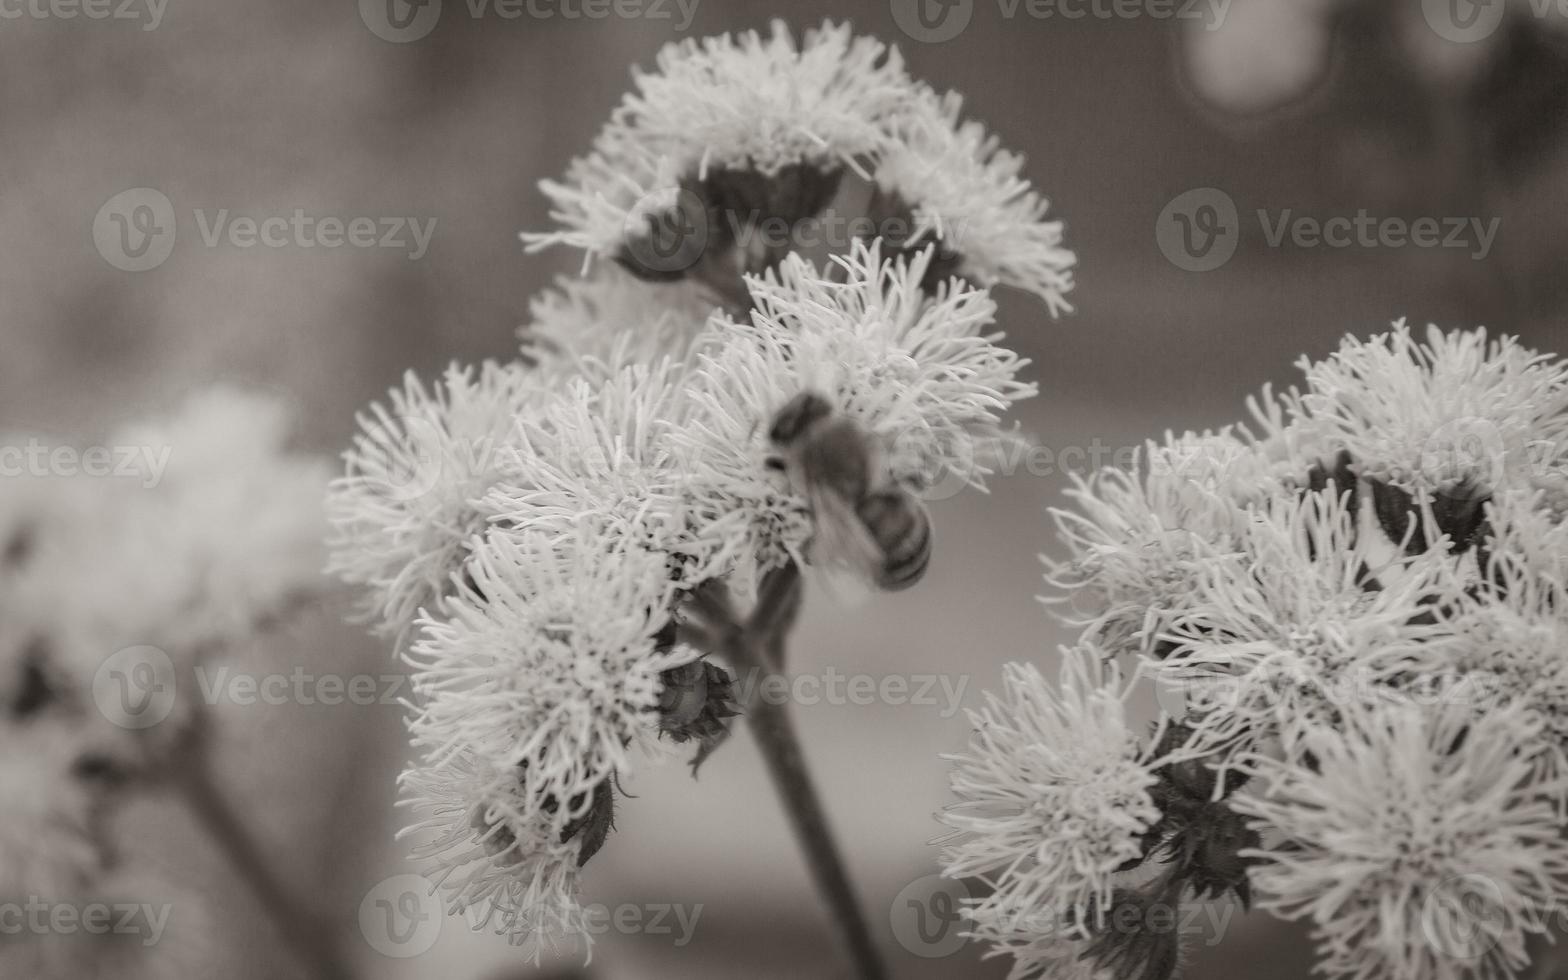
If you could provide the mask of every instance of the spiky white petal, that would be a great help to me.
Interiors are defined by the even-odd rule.
[[[1074,510],[1053,508],[1051,514],[1070,555],[1064,560],[1046,558],[1046,579],[1065,594],[1053,601],[1071,604],[1063,619],[1083,629],[1085,638],[1117,653],[1151,652],[1170,619],[1191,605],[1194,587],[1210,565],[1238,551],[1248,521],[1246,508],[1263,502],[1283,487],[1272,461],[1236,433],[1227,430],[1216,433],[1168,435],[1163,443],[1148,442],[1131,470],[1106,468],[1085,479],[1074,474]]]
[[[1233,750],[1239,742],[1254,743],[1305,717],[1331,717],[1347,704],[1395,695],[1395,686],[1415,672],[1441,671],[1450,631],[1429,616],[1431,607],[1460,593],[1454,562],[1444,554],[1381,557],[1370,549],[1348,496],[1324,491],[1274,500],[1250,512],[1237,554],[1208,564],[1194,585],[1188,604],[1160,637],[1166,645],[1162,658],[1149,666],[1157,675],[1180,682],[1225,681],[1222,699],[1209,692],[1204,713],[1187,721],[1197,729],[1196,741],[1211,749]]]
[[[961,121],[962,99],[956,92],[941,96],[923,88],[908,114],[898,120],[896,139],[878,161],[874,178],[881,193],[893,196],[912,210],[911,244],[933,239],[960,258],[957,272],[981,285],[1003,284],[1038,294],[1054,315],[1073,311],[1065,294],[1071,290],[1075,254],[1063,247],[1062,223],[1045,219],[1049,203],[1020,175],[1025,158],[1000,148],[999,140],[976,121]]]
[[[573,374],[590,368],[595,375],[608,376],[625,364],[651,363],[665,357],[685,363],[717,304],[688,281],[663,284],[644,282],[613,265],[606,265],[590,277],[559,277],[554,288],[542,292],[530,302],[531,322],[518,330],[525,354],[537,360],[540,370],[554,374]]]
[[[1443,627],[1453,632],[1448,661],[1458,677],[1468,682],[1473,703],[1483,707],[1503,702],[1517,702],[1538,721],[1545,746],[1539,757],[1547,777],[1568,776],[1568,580],[1561,574],[1568,569],[1568,531],[1533,505],[1539,497],[1525,496],[1488,506],[1493,532],[1475,580],[1438,609]]]
[[[906,111],[915,92],[898,51],[871,37],[854,37],[848,24],[827,23],[807,31],[798,45],[781,19],[765,39],[755,31],[674,42],[661,49],[653,72],[634,72],[635,91],[627,94],[595,141],[593,152],[572,162],[564,181],[545,181],[540,186],[552,200],[560,231],[523,235],[531,250],[561,243],[585,249],[590,255],[614,256],[624,242],[627,222],[650,195],[675,193],[682,180],[702,179],[717,169],[745,170],[773,178],[785,167],[802,164],[824,171],[862,168],[861,159],[879,152],[889,143],[892,120]]]
[[[426,615],[410,652],[419,712],[411,724],[416,743],[432,744],[431,764],[442,762],[441,751],[471,750],[501,766],[527,765],[533,791],[554,797],[557,828],[582,815],[592,802],[592,789],[612,773],[629,767],[639,752],[658,749],[657,713],[661,672],[698,656],[685,646],[661,647],[657,636],[669,618],[675,589],[665,556],[588,525],[571,538],[498,529],[473,544],[467,583],[446,605],[445,619]]]
[[[480,928],[488,927],[524,948],[537,965],[543,954],[589,938],[579,898],[579,838],[562,841],[559,826],[543,808],[544,798],[531,783],[527,771],[502,765],[466,749],[435,762],[415,765],[400,775],[401,805],[411,809],[414,820],[398,836],[414,839],[413,858],[431,867],[429,876],[443,893],[449,913],[466,915]]]
[[[615,258],[627,243],[628,229],[641,227],[634,222],[655,205],[667,207],[675,202],[681,189],[680,176],[671,157],[658,155],[633,134],[611,123],[599,134],[588,154],[573,159],[561,181],[543,180],[539,185],[552,202],[551,218],[559,227],[551,232],[523,232],[520,237],[530,253],[560,244],[585,251],[581,270],[585,273],[592,267],[594,257]]]
[[[953,830],[941,855],[945,874],[951,877],[979,876],[995,887],[993,893],[972,903],[970,913],[977,921],[1014,932],[1033,920],[1064,931],[1075,920],[1080,928],[1110,908],[1113,871],[1141,853],[1140,836],[1160,815],[1150,794],[1159,761],[1150,757],[1151,741],[1142,740],[1124,702],[1131,688],[1094,648],[1063,648],[1058,682],[1050,684],[1032,664],[1005,664],[1003,695],[988,694],[985,708],[968,714],[975,730],[966,753],[943,757],[952,763],[951,787],[958,800],[938,815]]]
[[[508,476],[499,481],[484,501],[486,511],[503,526],[522,532],[571,537],[587,524],[609,539],[635,541],[638,546],[667,556],[670,576],[688,588],[724,571],[738,549],[733,532],[741,519],[697,500],[689,486],[706,464],[702,452],[685,452],[677,436],[692,415],[685,368],[666,357],[651,364],[626,364],[600,384],[586,378],[574,379],[518,421],[515,447],[509,450]]]
[[[1568,871],[1568,839],[1563,838],[1552,797],[1564,787],[1540,783],[1533,777],[1538,728],[1523,710],[1502,708],[1477,714],[1465,707],[1406,704],[1351,708],[1333,723],[1306,722],[1295,735],[1295,748],[1284,760],[1258,759],[1258,774],[1233,804],[1277,845],[1259,852],[1250,876],[1259,905],[1289,919],[1308,919],[1318,940],[1323,972],[1353,980],[1412,980],[1511,976],[1525,964],[1524,937],[1544,932],[1546,914],[1564,898]]]
[[[359,417],[360,431],[345,454],[346,474],[333,481],[327,504],[331,524],[329,571],[368,590],[367,608],[384,632],[398,634],[409,627],[419,607],[432,604],[447,591],[451,575],[459,569],[470,538],[484,528],[489,518],[481,499],[504,474],[518,414],[544,396],[546,382],[521,364],[486,362],[477,368],[453,365],[429,389],[410,371],[402,388],[390,391],[387,405],[377,403]]]
[[[798,46],[783,20],[775,20],[766,39],[754,31],[672,43],[660,51],[655,72],[634,72],[635,92],[629,94],[615,115],[615,122],[635,132],[640,142],[702,176],[708,168],[747,168],[771,176],[789,164],[806,163],[825,168],[849,164],[884,147],[888,122],[904,111],[912,89],[898,51],[871,37],[854,37],[850,25],[827,23],[806,31]]]
[[[1418,342],[1402,319],[1387,333],[1362,341],[1347,337],[1337,352],[1321,362],[1300,361],[1309,383],[1296,411],[1333,443],[1349,451],[1361,473],[1419,495],[1470,484],[1491,492],[1529,485],[1529,478],[1568,450],[1568,363],[1523,347],[1512,337],[1489,338],[1484,329],[1446,333],[1429,326],[1425,343]]]

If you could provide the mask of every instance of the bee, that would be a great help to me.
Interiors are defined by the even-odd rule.
[[[807,550],[813,566],[845,570],[890,592],[911,587],[923,577],[931,556],[932,536],[930,518],[921,500],[892,480],[878,443],[848,418],[836,414],[828,401],[818,394],[803,391],[775,414],[768,436],[778,455],[772,464],[786,472],[795,491],[807,501],[816,526]]]

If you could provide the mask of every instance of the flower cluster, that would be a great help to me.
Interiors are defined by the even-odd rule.
[[[1026,364],[994,328],[993,284],[1029,289],[1063,312],[1073,258],[1041,199],[1018,174],[1023,162],[906,73],[897,51],[830,23],[796,41],[784,28],[668,45],[561,182],[545,182],[559,228],[523,238],[533,247],[567,243],[603,259],[534,300],[516,361],[450,368],[434,386],[411,377],[367,413],[330,496],[332,570],[367,591],[366,613],[414,667],[411,739],[418,758],[401,780],[417,856],[436,863],[451,908],[474,911],[536,954],[567,940],[580,922],[578,869],[606,843],[620,779],[690,742],[699,762],[721,742],[737,709],[732,675],[697,648],[692,598],[717,591],[750,602],[770,571],[797,566],[850,572],[859,584],[902,589],[923,573],[931,542],[920,492],[945,479],[982,487],[989,472],[978,446],[1009,437],[1004,414],[1036,389],[1018,377]],[[761,220],[803,221],[827,208],[847,178],[865,182],[864,196],[906,212],[917,236],[857,235],[814,260],[783,244],[756,252],[745,230]]]
[[[585,265],[596,257],[614,260],[645,279],[692,279],[707,284],[721,301],[735,299],[737,271],[764,272],[795,250],[757,233],[771,223],[792,230],[848,194],[845,177],[862,182],[871,201],[862,219],[893,250],[935,249],[938,257],[922,272],[929,288],[956,274],[980,286],[1004,285],[1034,292],[1055,312],[1067,311],[1074,254],[1063,247],[1061,222],[1045,220],[1047,204],[1020,175],[1024,159],[1001,149],[980,123],[961,119],[961,99],[909,78],[898,51],[830,22],[806,33],[798,46],[781,21],[765,39],[754,31],[670,45],[660,54],[656,71],[634,74],[635,86],[597,136],[590,153],[573,161],[562,181],[544,181],[559,230],[522,236],[532,250],[561,243],[585,250]]]
[[[330,477],[326,460],[288,449],[289,415],[281,401],[224,387],[195,394],[174,414],[110,434],[102,447],[124,462],[104,476],[41,474],[8,480],[0,505],[0,578],[6,583],[0,601],[0,795],[0,900],[79,896],[97,880],[110,855],[107,818],[121,788],[165,776],[174,751],[190,733],[195,701],[179,698],[145,726],[137,715],[166,678],[185,684],[197,663],[246,641],[322,591],[322,494]],[[160,663],[173,677],[155,673]]]
[[[1360,980],[1511,975],[1526,963],[1526,941],[1568,895],[1568,715],[1568,496],[1568,363],[1477,331],[1415,335],[1402,322],[1371,340],[1348,339],[1324,361],[1302,360],[1305,387],[1252,400],[1252,424],[1149,444],[1134,471],[1106,470],[1076,484],[1073,507],[1054,512],[1067,554],[1047,567],[1064,619],[1084,634],[1054,692],[1033,670],[1009,668],[1007,697],[976,718],[976,739],[952,777],[959,801],[944,818],[965,836],[946,856],[949,874],[985,876],[995,891],[971,907],[976,933],[1016,956],[1016,977],[1054,976],[1064,962],[1095,977],[1166,978],[1180,961],[1181,935],[1103,927],[1124,908],[1229,896],[1312,925],[1327,974]],[[1126,693],[1116,671],[1086,666],[1092,657],[1127,661],[1152,684],[1161,715],[1143,740],[1119,711]]]

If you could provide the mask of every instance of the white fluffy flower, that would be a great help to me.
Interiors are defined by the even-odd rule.
[[[542,397],[544,382],[522,365],[487,362],[477,369],[451,366],[429,391],[410,371],[401,390],[392,389],[387,405],[375,404],[358,418],[361,430],[345,455],[346,474],[332,482],[327,511],[332,524],[330,572],[369,589],[369,606],[384,631],[397,634],[409,627],[419,607],[431,604],[446,592],[473,535],[483,530],[489,517],[479,502],[503,474],[518,415]]]
[[[1276,499],[1251,511],[1237,554],[1208,564],[1195,582],[1186,607],[1161,637],[1167,645],[1164,657],[1150,668],[1179,683],[1225,681],[1223,699],[1208,698],[1207,713],[1188,721],[1198,727],[1198,741],[1212,749],[1235,749],[1238,739],[1253,743],[1304,717],[1330,715],[1350,704],[1392,695],[1392,686],[1414,671],[1441,670],[1449,631],[1429,616],[1431,605],[1457,593],[1454,563],[1442,554],[1379,557],[1366,542],[1381,540],[1363,532],[1346,496],[1320,492]]]
[[[1520,574],[1527,573],[1538,579],[1568,585],[1568,498],[1559,491],[1544,488],[1539,490],[1517,491],[1496,495],[1488,502],[1486,510],[1492,533],[1487,543],[1488,550],[1508,554]]]
[[[414,820],[398,836],[414,839],[413,857],[432,866],[431,878],[444,893],[450,913],[466,915],[526,948],[536,964],[544,953],[588,938],[579,897],[579,838],[563,840],[560,828],[524,769],[498,764],[466,749],[434,763],[425,763],[406,770],[399,779],[402,797],[398,804],[412,810]]]
[[[52,699],[81,708],[107,657],[130,648],[150,648],[179,677],[202,660],[253,637],[325,588],[320,568],[327,461],[286,449],[290,415],[278,399],[221,387],[196,393],[164,418],[126,427],[106,439],[133,466],[103,475],[17,480],[0,504],[0,529],[3,533],[4,656],[15,650],[35,651],[51,674]],[[154,771],[184,735],[198,703],[193,698],[178,698],[164,723],[134,730],[71,719],[90,743],[70,750],[92,758],[91,770],[100,777]],[[39,765],[58,767],[60,782],[69,784],[68,761],[36,749]],[[61,829],[74,826],[69,814],[58,814]],[[21,743],[32,735],[19,732],[10,739]],[[54,725],[59,738],[68,725]]]
[[[1319,941],[1324,972],[1357,980],[1413,980],[1511,976],[1525,964],[1524,936],[1545,931],[1545,917],[1564,897],[1568,870],[1568,842],[1561,834],[1552,797],[1564,787],[1540,784],[1532,778],[1537,729],[1522,710],[1495,709],[1478,715],[1448,705],[1433,709],[1405,704],[1351,710],[1333,724],[1305,724],[1287,761],[1259,760],[1259,775],[1234,802],[1275,845],[1261,852],[1250,876],[1260,905],[1286,918],[1310,920]]]
[[[1485,330],[1445,333],[1431,326],[1424,344],[1417,341],[1401,319],[1390,332],[1362,341],[1347,337],[1337,353],[1320,362],[1301,361],[1310,389],[1299,397],[1298,412],[1331,443],[1350,452],[1360,474],[1418,495],[1473,486],[1484,492],[1528,486],[1530,476],[1561,457],[1568,446],[1568,363],[1525,349],[1509,336],[1489,341]]]
[[[630,766],[636,753],[657,751],[660,672],[694,659],[697,653],[683,646],[664,649],[656,637],[669,618],[675,589],[665,557],[588,526],[570,539],[495,530],[475,545],[468,569],[470,583],[448,601],[444,620],[426,616],[410,653],[419,712],[411,725],[416,743],[469,748],[502,766],[527,765],[533,792],[554,797],[557,828],[583,815],[592,803],[592,790],[613,772]]]
[[[1073,253],[1062,247],[1062,223],[1044,220],[1049,205],[1020,174],[1025,158],[1000,148],[998,137],[987,134],[981,122],[959,120],[963,101],[955,92],[940,96],[925,88],[912,103],[913,111],[898,120],[896,140],[878,162],[874,176],[879,191],[908,209],[913,220],[909,242],[916,244],[932,238],[957,259],[956,272],[981,285],[1003,284],[1032,292],[1044,300],[1053,315],[1073,310],[1065,295],[1072,287]]]
[[[727,169],[773,178],[789,167],[804,167],[825,173],[861,168],[860,160],[880,151],[889,141],[891,120],[906,110],[915,91],[897,51],[870,37],[854,38],[847,23],[808,30],[798,46],[783,21],[775,21],[767,39],[754,31],[671,43],[659,52],[655,71],[634,73],[635,92],[628,93],[597,138],[591,153],[574,161],[562,182],[546,181],[540,185],[555,205],[551,215],[562,227],[556,232],[523,236],[532,250],[559,243],[585,248],[592,255],[614,256],[624,241],[627,222],[650,195],[672,195],[684,181],[700,181]]]
[[[613,265],[606,265],[589,278],[559,278],[554,286],[530,301],[531,322],[518,330],[524,353],[538,361],[539,370],[553,374],[612,373],[621,365],[653,362],[667,356],[678,362],[686,362],[717,303],[705,297],[697,286],[689,282],[648,283]]]
[[[707,499],[716,513],[746,513],[754,553],[779,556],[804,541],[801,505],[769,466],[768,429],[776,412],[802,391],[815,391],[881,445],[892,480],[919,490],[947,481],[983,487],[989,468],[982,444],[1000,437],[1000,418],[1015,401],[1034,394],[1036,386],[1016,380],[1026,361],[999,343],[1003,335],[991,331],[995,304],[984,290],[963,286],[930,298],[919,287],[932,252],[883,263],[878,244],[856,244],[850,255],[836,259],[839,277],[791,255],[775,274],[748,279],[756,305],[748,325],[714,319],[710,347],[699,353],[693,419],[679,433],[683,457],[693,461],[699,496]]]
[[[574,379],[519,420],[508,473],[484,501],[486,511],[502,526],[521,532],[572,538],[587,526],[611,541],[628,541],[667,557],[671,577],[689,587],[723,571],[735,554],[738,517],[695,502],[688,485],[703,459],[683,455],[675,437],[690,416],[684,367],[666,358],[651,364],[628,364],[599,384],[586,379]]]
[[[196,392],[167,416],[122,428],[105,439],[116,450],[115,469],[105,476],[21,477],[7,491],[0,523],[9,560],[0,562],[8,591],[26,598],[11,612],[41,634],[69,633],[86,641],[89,676],[107,652],[132,644],[155,644],[176,655],[236,642],[273,621],[295,603],[322,590],[321,543],[325,527],[321,500],[329,477],[326,460],[287,449],[291,418],[281,400],[225,387]]]
[[[888,121],[904,111],[912,90],[898,51],[871,37],[854,37],[848,24],[827,23],[807,31],[798,46],[783,21],[775,20],[766,39],[754,31],[671,43],[660,52],[655,72],[633,72],[637,91],[626,96],[613,121],[633,131],[641,144],[678,161],[684,171],[717,168],[751,169],[770,176],[789,164],[813,164],[824,169],[847,164],[883,148]]]
[[[1547,777],[1568,776],[1568,581],[1561,574],[1568,565],[1568,533],[1559,525],[1542,526],[1546,517],[1523,500],[1488,508],[1495,532],[1476,580],[1439,608],[1444,627],[1454,632],[1449,662],[1477,704],[1485,706],[1505,701],[1516,701],[1538,721],[1546,747],[1539,757]]]
[[[948,877],[980,876],[996,889],[971,907],[972,916],[996,934],[1016,933],[1036,921],[1042,929],[1061,930],[1070,922],[1105,914],[1112,899],[1111,877],[1118,867],[1141,856],[1141,835],[1161,816],[1150,794],[1160,760],[1150,759],[1150,744],[1142,741],[1124,703],[1130,689],[1092,647],[1064,648],[1058,683],[1050,685],[1033,665],[1010,663],[1004,667],[1004,695],[987,694],[987,707],[968,716],[975,729],[967,752],[952,756],[951,786],[959,801],[948,806],[939,818],[957,832],[945,839],[942,863]]]
[[[1085,638],[1117,653],[1152,652],[1169,620],[1190,606],[1195,586],[1212,564],[1237,551],[1248,521],[1246,508],[1268,500],[1283,487],[1271,461],[1247,441],[1229,431],[1166,437],[1164,444],[1149,442],[1131,471],[1108,467],[1086,479],[1074,476],[1075,487],[1067,492],[1078,504],[1075,510],[1053,508],[1052,517],[1070,554],[1066,560],[1046,559],[1046,580],[1063,591],[1072,611],[1063,614],[1066,621],[1085,630]]]
[[[236,642],[285,612],[290,605],[322,590],[321,568],[326,527],[322,501],[330,477],[327,460],[289,450],[287,443],[295,420],[282,399],[220,386],[195,394],[171,416],[122,431],[111,438],[114,445],[152,447],[165,454],[163,471],[146,470],[148,490],[119,485],[123,513],[117,517],[119,545],[110,551],[119,558],[96,554],[75,582],[74,591],[98,590],[87,602],[102,607],[136,593],[152,554],[172,574],[187,576],[180,593],[167,608],[141,607],[149,632],[144,640],[182,648]]]
[[[562,181],[543,180],[539,186],[552,201],[550,216],[560,227],[554,232],[524,233],[520,236],[528,251],[537,251],[559,244],[584,250],[582,271],[587,272],[596,256],[615,258],[626,243],[629,228],[637,217],[653,203],[673,204],[680,192],[680,175],[669,158],[659,158],[635,139],[634,135],[611,124],[597,137],[590,152],[571,161]]]

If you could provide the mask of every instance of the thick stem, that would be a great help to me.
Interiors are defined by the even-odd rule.
[[[744,710],[818,891],[823,898],[859,980],[883,980],[887,975],[812,779],[785,702],[775,704],[753,695]],[[798,569],[792,564],[767,576],[761,584],[757,606],[748,622],[727,631],[722,645],[731,664],[738,669],[758,669],[769,674],[778,672],[784,663],[784,642],[800,604],[801,588]]]
[[[201,729],[200,719],[169,776],[197,821],[223,853],[238,878],[246,885],[300,965],[318,980],[353,980],[354,974],[342,958],[329,931],[308,914],[308,906],[278,877],[266,851],[213,781]]]
[[[748,711],[748,722],[765,759],[797,839],[805,855],[815,883],[826,903],[860,980],[879,980],[887,976],[808,770],[786,704],[759,699]]]

